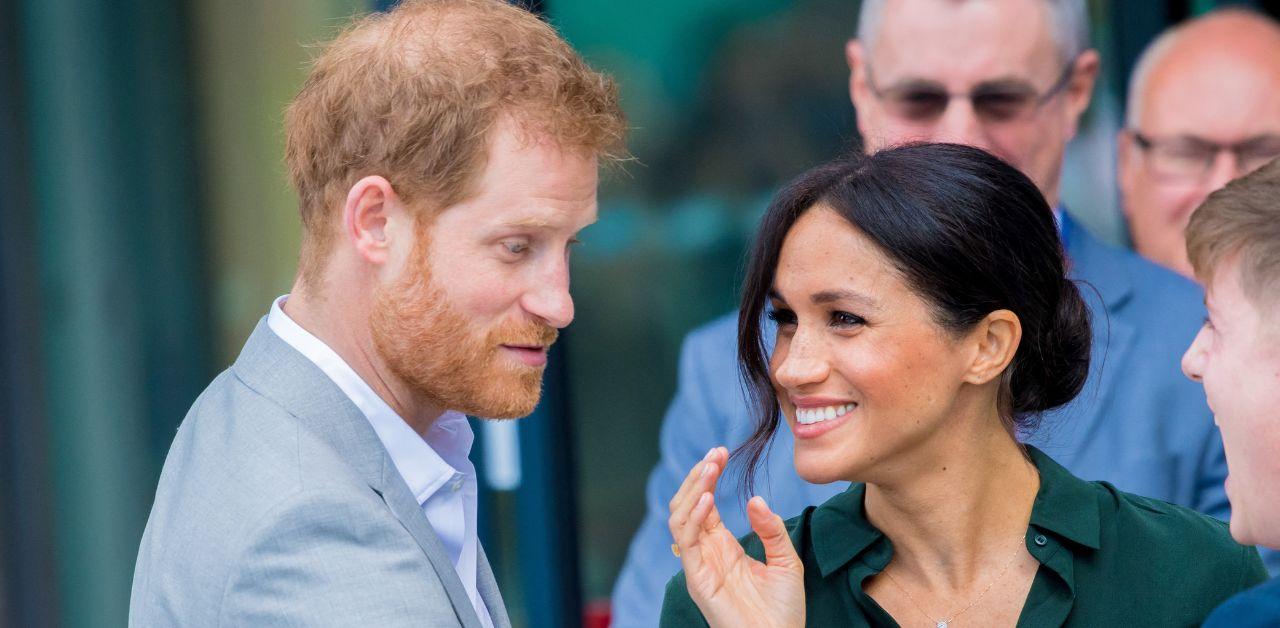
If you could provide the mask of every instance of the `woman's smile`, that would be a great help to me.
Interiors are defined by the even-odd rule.
[[[791,426],[796,438],[802,440],[816,438],[851,420],[859,404],[855,402],[814,398],[795,398],[790,400],[794,405],[794,419]]]

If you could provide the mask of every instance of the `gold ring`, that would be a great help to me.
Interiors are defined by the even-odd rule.
[[[680,548],[678,544],[673,543],[671,546],[671,550],[674,556],[678,558],[681,557],[681,553]]]

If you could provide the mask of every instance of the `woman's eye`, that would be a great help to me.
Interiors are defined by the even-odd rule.
[[[837,311],[832,313],[831,318],[832,325],[843,327],[847,327],[864,325],[866,321],[860,316],[846,312]]]
[[[782,309],[773,309],[768,312],[767,317],[779,326],[790,325],[794,325],[796,322],[796,317],[793,311]]]
[[[518,241],[504,241],[503,245],[509,253],[517,255],[524,253],[529,247],[528,242]]]

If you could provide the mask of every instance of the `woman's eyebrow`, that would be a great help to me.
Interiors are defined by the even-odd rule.
[[[809,298],[813,304],[825,304],[840,301],[852,302],[870,308],[875,308],[875,301],[871,298],[858,292],[840,289],[842,290],[826,290],[815,293]]]

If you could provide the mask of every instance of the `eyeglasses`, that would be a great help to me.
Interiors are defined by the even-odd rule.
[[[1191,136],[1181,136],[1169,138],[1152,138],[1134,130],[1128,130],[1136,144],[1146,154],[1148,166],[1157,178],[1175,181],[1201,181],[1210,173],[1219,154],[1225,151],[1232,153],[1235,159],[1237,176],[1251,172],[1280,156],[1280,135],[1261,135],[1233,144],[1221,144]]]
[[[943,115],[953,98],[967,98],[977,116],[985,123],[1004,123],[1024,118],[1049,101],[1066,87],[1074,73],[1075,58],[1066,64],[1058,78],[1047,91],[1040,93],[1032,86],[1020,80],[1006,79],[980,84],[967,94],[951,94],[941,84],[931,81],[915,80],[881,90],[874,82],[869,65],[866,70],[867,82],[873,94],[884,103],[892,115],[917,123],[932,123]]]

